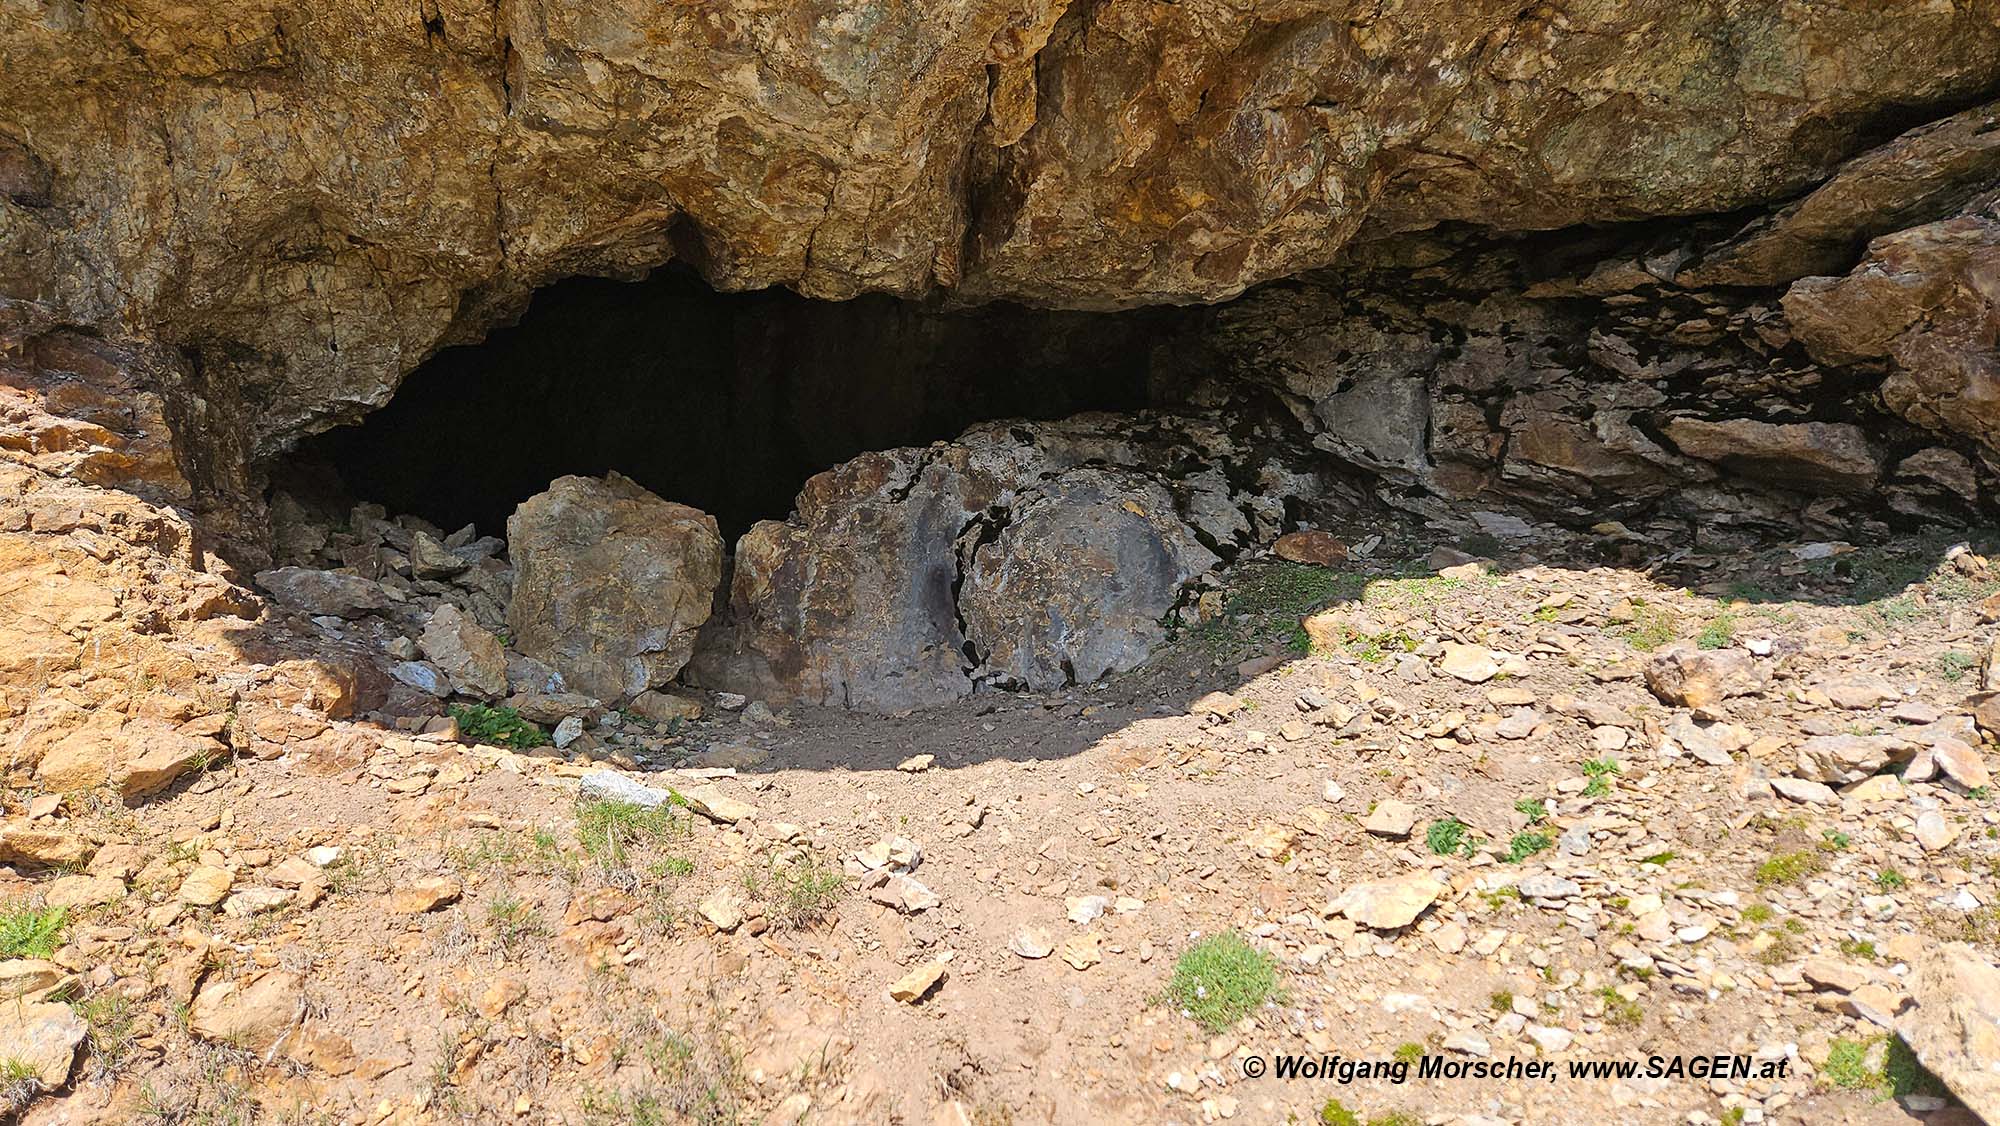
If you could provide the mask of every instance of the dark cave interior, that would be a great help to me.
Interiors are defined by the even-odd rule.
[[[444,350],[410,374],[391,402],[356,425],[322,434],[302,445],[294,464],[332,467],[349,493],[454,529],[473,522],[482,533],[501,534],[513,508],[560,476],[617,470],[662,496],[713,513],[730,541],[758,519],[785,517],[805,479],[860,453],[951,438],[976,422],[1009,418],[1052,419],[1091,409],[1130,410],[1148,406],[1150,373],[1185,311],[1155,308],[1120,314],[1048,311],[1001,304],[952,311],[878,295],[838,303],[809,299],[783,289],[720,294],[691,274],[670,267],[636,283],[578,277],[540,290],[518,322],[473,345]]]

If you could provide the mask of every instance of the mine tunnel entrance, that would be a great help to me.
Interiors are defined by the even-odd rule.
[[[782,289],[720,294],[690,273],[669,267],[638,283],[576,278],[542,289],[516,325],[495,331],[479,344],[446,349],[409,375],[391,402],[358,424],[310,439],[299,451],[299,465],[331,465],[351,495],[455,529],[471,522],[484,534],[501,534],[514,507],[565,474],[598,475],[616,469],[659,495],[712,513],[729,543],[758,519],[783,519],[806,478],[863,452],[952,438],[972,423],[1003,418],[1056,419],[1084,410],[1132,410],[1149,404],[1148,369],[1175,321],[1174,309],[1095,313],[1045,311],[1004,304],[952,311],[878,295],[842,302],[812,300]]]

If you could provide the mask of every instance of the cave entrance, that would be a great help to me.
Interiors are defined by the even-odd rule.
[[[540,290],[520,320],[473,345],[444,350],[410,374],[391,402],[358,424],[319,435],[300,448],[300,463],[331,465],[351,494],[451,529],[474,523],[482,533],[501,534],[514,507],[565,474],[600,475],[615,469],[662,496],[712,513],[730,543],[758,519],[785,517],[806,478],[863,452],[952,438],[974,423],[1003,418],[1055,419],[1086,410],[1133,410],[1149,404],[1149,373],[1175,312],[1075,313],[997,305],[953,311],[877,295],[838,303],[809,299],[785,290],[719,294],[690,273],[669,267],[638,283],[576,278]]]

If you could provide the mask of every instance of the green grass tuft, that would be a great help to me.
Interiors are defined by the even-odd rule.
[[[1251,1013],[1278,992],[1277,963],[1272,956],[1250,945],[1239,933],[1226,932],[1202,940],[1184,952],[1177,961],[1163,997],[1210,1032],[1220,1031]]]
[[[0,958],[49,958],[60,944],[61,937],[68,924],[67,908],[34,908],[19,902],[0,906]]]

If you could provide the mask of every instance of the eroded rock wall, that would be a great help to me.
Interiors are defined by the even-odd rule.
[[[1257,282],[1328,264],[1353,237],[1457,220],[1507,231],[1724,211],[1796,196],[1867,145],[1973,102],[2000,79],[2000,2],[1839,6],[1771,0],[1727,4],[1293,3],[1288,0],[942,0],[918,6],[839,0],[660,5],[442,1],[406,7],[268,0],[190,7],[145,0],[52,0],[0,8],[0,294],[43,302],[61,319],[186,350],[190,403],[256,463],[305,434],[382,404],[406,372],[443,342],[474,337],[549,279],[580,272],[628,274],[680,257],[725,289],[784,284],[827,298],[875,290],[1098,308],[1226,298]]]

